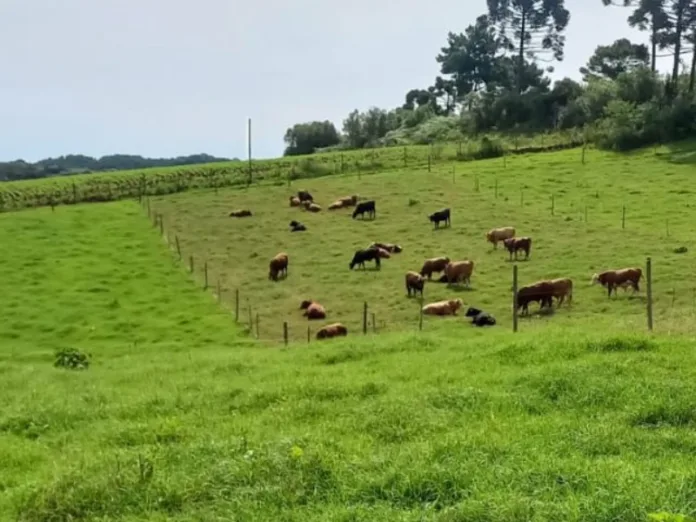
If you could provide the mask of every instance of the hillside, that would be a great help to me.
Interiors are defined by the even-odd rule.
[[[4,401],[0,416],[0,518],[28,521],[69,520],[396,520],[540,520],[645,521],[650,512],[669,511],[693,515],[694,413],[693,291],[682,276],[690,271],[694,240],[688,166],[676,163],[690,157],[685,148],[624,156],[590,152],[583,167],[577,150],[456,165],[454,184],[450,165],[364,176],[333,176],[304,182],[323,202],[352,189],[381,198],[375,222],[352,221],[345,211],[312,215],[286,207],[288,186],[194,191],[151,201],[151,212],[168,210],[163,223],[172,251],[147,220],[146,209],[131,201],[0,214],[2,240],[17,246],[0,254],[3,299],[0,332],[0,388]],[[428,319],[422,332],[409,325],[401,273],[427,251],[437,247],[477,260],[472,291],[454,294],[497,313],[500,324],[490,329],[474,329],[461,318]],[[519,263],[524,279],[566,273],[577,281],[573,305],[549,316],[524,319],[514,335],[507,316],[510,265],[501,251],[487,252],[481,228],[499,220],[513,221],[537,241],[529,261]],[[245,335],[245,309],[236,325],[230,299],[237,281],[261,317],[262,342],[277,346],[281,336],[266,326],[300,314],[289,306],[310,292],[327,302],[333,320],[346,318],[352,333],[344,340],[308,344],[295,328],[289,349],[265,349]],[[655,262],[656,335],[645,333],[644,292],[608,300],[601,289],[586,284],[594,267],[642,263],[648,254]],[[385,262],[381,272],[348,272],[346,254],[375,235],[404,243],[405,252]],[[362,300],[365,291],[387,326],[365,336],[355,331],[350,313]],[[294,258],[288,280],[275,283],[266,280],[267,255],[286,247]],[[80,371],[53,367],[54,349],[75,348],[92,355],[90,368]],[[429,208],[444,203],[454,208],[452,229],[433,232],[424,216]],[[306,236],[291,237],[285,228],[291,210],[311,227]],[[259,216],[237,221],[224,217],[225,210],[244,203],[254,207]],[[201,290],[201,264],[209,262],[210,290]],[[193,283],[185,271],[189,253],[195,253]],[[217,278],[223,279],[221,308],[214,301]],[[181,233],[182,263],[178,263],[173,236]],[[449,294],[444,288],[426,289],[427,298]],[[673,245],[688,245],[687,254],[673,254]],[[621,207],[627,205],[626,230],[621,229]],[[555,193],[553,217],[548,196]]]

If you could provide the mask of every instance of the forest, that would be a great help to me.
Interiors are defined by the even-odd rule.
[[[571,129],[579,129],[587,140],[604,149],[623,150],[680,139],[696,134],[696,106],[694,92],[696,57],[696,0],[601,0],[606,9],[625,9],[627,24],[646,33],[648,45],[623,38],[598,46],[579,71],[578,79],[567,78],[551,81],[552,63],[564,59],[565,32],[573,17],[563,0],[487,0],[487,10],[460,33],[450,32],[436,59],[440,70],[432,85],[413,88],[406,92],[401,106],[389,109],[372,107],[364,111],[354,110],[345,117],[340,132],[329,120],[294,124],[284,135],[285,155],[298,155],[334,149],[352,149],[461,140],[486,133],[529,134]],[[671,71],[666,73],[656,70],[657,57],[671,57]]]

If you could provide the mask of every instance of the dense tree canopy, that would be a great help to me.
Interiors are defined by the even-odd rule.
[[[285,155],[297,155],[310,154],[319,149],[337,145],[340,141],[339,135],[333,123],[326,121],[315,121],[313,122],[303,123],[297,124],[287,130],[284,138],[286,145]]]

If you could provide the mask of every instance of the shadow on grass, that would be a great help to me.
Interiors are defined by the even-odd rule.
[[[655,157],[672,164],[683,165],[696,165],[696,141],[690,140],[670,144],[666,146],[667,150],[666,152],[659,152],[655,153]]]

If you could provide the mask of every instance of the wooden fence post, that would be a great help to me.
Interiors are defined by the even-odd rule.
[[[552,194],[551,199],[551,215],[554,216],[555,214],[555,196],[556,195]]]
[[[498,181],[496,176],[495,180],[495,184],[494,193],[495,198],[497,199],[498,195]]]
[[[257,340],[260,339],[260,330],[259,326],[260,326],[259,314],[257,312],[255,317],[256,329],[256,336]]]
[[[373,333],[376,333],[376,315],[373,311],[371,315],[373,328]]]
[[[219,304],[221,301],[222,292],[220,280],[218,278],[217,283],[217,298]]]
[[[429,152],[428,157],[428,172],[431,172],[431,156]]]
[[[181,260],[182,256],[181,252],[180,243],[178,236],[179,235],[175,235],[175,239],[177,252],[179,260]]]
[[[523,206],[524,206],[524,196],[523,189],[520,189],[520,205]]]
[[[311,332],[310,327],[308,324],[307,331],[307,342],[310,343],[311,336]]]
[[[404,167],[408,166],[407,165],[407,148],[408,147],[404,146],[403,151],[403,157]]]
[[[151,218],[151,210],[150,199],[148,196],[147,201],[147,208],[148,218]]]
[[[209,286],[208,281],[208,266],[207,262],[208,261],[204,262],[204,289],[208,289]]]
[[[452,180],[453,184],[456,183],[455,176],[455,167],[453,164],[452,169]]]
[[[367,322],[368,306],[367,302],[364,302],[363,313],[363,334],[367,334]]]
[[[582,150],[581,161],[584,166],[585,164],[585,157],[586,145],[583,145]]]
[[[235,322],[238,323],[239,321],[239,289],[235,289]]]
[[[164,227],[163,218],[162,214],[159,214],[159,218],[160,232],[163,237],[164,234]]]
[[[652,291],[652,267],[651,258],[648,256],[646,266],[647,294],[647,316],[648,328],[651,332],[653,329],[653,314]]]
[[[250,333],[253,333],[253,329],[254,325],[253,321],[252,310],[250,302],[248,302],[248,311],[249,329]]]
[[[189,257],[189,261],[190,273],[193,273],[194,271],[194,259],[192,255]]]
[[[518,332],[518,307],[517,303],[518,283],[518,267],[515,263],[513,266],[513,320],[513,332]]]
[[[289,323],[285,322],[283,324],[283,329],[284,345],[287,346],[288,344],[288,324]]]
[[[422,331],[423,327],[423,313],[424,299],[422,295],[423,294],[421,294],[419,306],[419,331]]]
[[[622,210],[622,229],[625,229],[625,225],[626,209],[625,205],[623,205]]]

